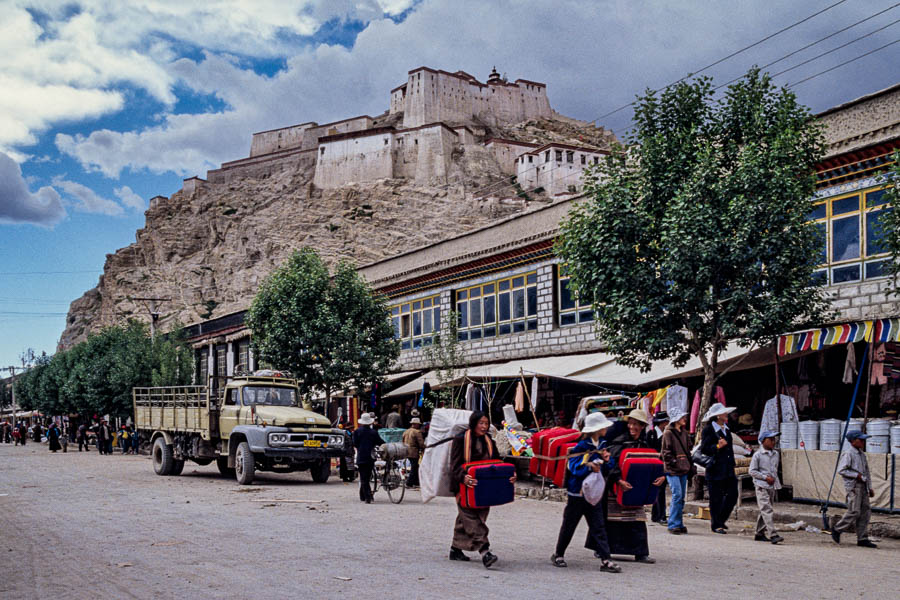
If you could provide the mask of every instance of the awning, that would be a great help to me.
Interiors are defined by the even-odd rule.
[[[427,382],[432,386],[436,385],[438,381],[436,371],[428,371],[422,375],[403,385],[396,389],[392,390],[384,395],[385,398],[415,394],[421,391],[424,383]]]
[[[686,377],[703,376],[703,369],[700,360],[694,357],[681,367],[675,367],[670,361],[655,361],[648,372],[642,372],[637,368],[622,365],[613,360],[574,375],[570,378],[579,381],[619,386],[645,386],[665,380]],[[730,344],[719,356],[717,369],[719,373],[728,368],[736,371],[750,369],[774,363],[774,353],[771,347],[751,350]]]
[[[778,338],[778,352],[781,356],[807,350],[816,351],[830,345],[864,341],[887,342],[893,342],[900,341],[900,318],[891,318],[887,319],[870,320],[834,325],[817,329],[783,335]]]
[[[416,370],[404,371],[396,373],[391,373],[384,376],[384,382],[391,382],[421,373],[425,370],[423,369]]]

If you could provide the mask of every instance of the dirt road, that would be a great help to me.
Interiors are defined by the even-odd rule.
[[[784,546],[755,542],[734,523],[730,536],[711,535],[706,522],[690,522],[688,536],[671,536],[656,524],[650,527],[650,547],[657,565],[641,565],[622,560],[623,574],[600,574],[596,560],[581,546],[582,525],[567,555],[569,569],[558,569],[548,564],[564,508],[560,503],[523,500],[491,511],[491,540],[501,562],[488,572],[477,562],[459,563],[446,560],[455,508],[453,499],[442,498],[422,506],[418,492],[409,492],[402,505],[391,505],[382,491],[372,506],[359,503],[356,487],[333,478],[325,485],[313,484],[308,474],[260,475],[254,486],[243,487],[218,475],[214,465],[202,467],[189,463],[180,477],[156,477],[147,457],[74,452],[50,454],[45,445],[30,444],[24,448],[0,444],[0,598],[415,598],[479,597],[483,598],[688,597],[692,599],[729,597],[806,598],[896,598],[900,571],[900,541],[885,540],[877,551],[856,547],[851,538],[839,548],[825,535],[787,532]],[[312,502],[278,503],[277,498]]]

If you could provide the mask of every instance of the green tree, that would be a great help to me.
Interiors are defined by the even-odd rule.
[[[384,299],[376,295],[350,264],[343,262],[338,264],[332,277],[323,261],[313,249],[305,248],[296,252],[263,282],[248,311],[247,322],[253,333],[254,348],[260,360],[291,373],[298,378],[301,394],[308,399],[317,391],[324,392],[329,403],[332,392],[353,385],[360,389],[380,380],[399,355],[399,345],[393,336]]]
[[[458,336],[459,313],[455,311],[449,311],[444,314],[441,327],[432,335],[432,344],[425,348],[425,357],[430,369],[434,370],[437,378],[437,384],[431,393],[431,398],[426,398],[425,403],[428,408],[433,408],[442,401],[447,408],[458,408],[454,388],[449,384],[465,374],[464,359]]]
[[[12,387],[8,380],[2,379],[0,382],[0,408],[6,408],[11,405],[12,395]]]
[[[888,185],[885,197],[889,205],[882,213],[878,220],[877,231],[882,240],[882,247],[889,252],[892,259],[887,265],[887,272],[892,280],[892,295],[900,295],[900,210],[896,210],[900,205],[900,150],[892,155],[892,164],[889,170],[881,178]]]
[[[576,294],[593,302],[598,334],[621,363],[648,371],[652,361],[667,360],[680,367],[696,355],[705,371],[701,409],[707,410],[719,372],[718,356],[730,341],[744,347],[769,343],[780,333],[823,319],[828,306],[820,288],[809,286],[822,246],[808,217],[815,187],[814,168],[824,149],[821,129],[791,91],[775,88],[767,76],[754,69],[715,101],[711,80],[702,78],[637,98],[635,126],[627,148],[619,147],[590,174],[586,190],[591,198],[574,209],[562,225],[557,250],[568,264]]]

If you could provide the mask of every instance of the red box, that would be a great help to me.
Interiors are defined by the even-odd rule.
[[[663,463],[652,449],[625,449],[619,457],[619,466],[622,475],[621,479],[632,485],[632,490],[625,491],[617,482],[615,486],[616,500],[622,506],[634,507],[648,505],[654,503],[660,490],[660,486],[654,486],[652,482],[663,475]]]
[[[577,441],[581,434],[576,430],[553,437],[547,441],[547,451],[546,456],[553,458],[557,458],[565,455],[566,451],[566,445]],[[559,463],[564,463],[564,460],[546,460],[542,466],[540,474],[549,479],[553,479],[557,467]]]
[[[552,479],[554,484],[558,487],[563,487],[565,479],[565,474],[566,472],[568,459],[556,461]],[[570,451],[579,443],[577,442],[569,442],[563,445],[562,451],[560,456],[567,456]]]
[[[465,472],[477,480],[477,485],[471,488],[462,483],[457,497],[461,506],[472,509],[490,507],[509,503],[514,500],[515,490],[514,484],[509,481],[515,474],[515,466],[498,460],[486,460],[467,463],[463,465]]]
[[[531,438],[532,444],[532,449],[535,456],[529,461],[529,472],[534,475],[539,475],[541,465],[544,461],[536,456],[542,455],[546,455],[546,445],[545,443],[548,439],[561,434],[574,431],[570,429],[561,427],[555,427],[535,432]]]

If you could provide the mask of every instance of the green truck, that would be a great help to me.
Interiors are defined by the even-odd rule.
[[[315,483],[325,483],[330,476],[332,459],[340,459],[340,475],[347,482],[356,476],[350,433],[333,427],[327,418],[299,405],[297,381],[282,377],[236,376],[227,379],[222,385],[133,388],[135,427],[142,439],[151,442],[153,468],[158,475],[180,475],[187,459],[204,466],[215,462],[221,474],[237,477],[238,484],[251,484],[257,471],[288,472],[309,470]]]

